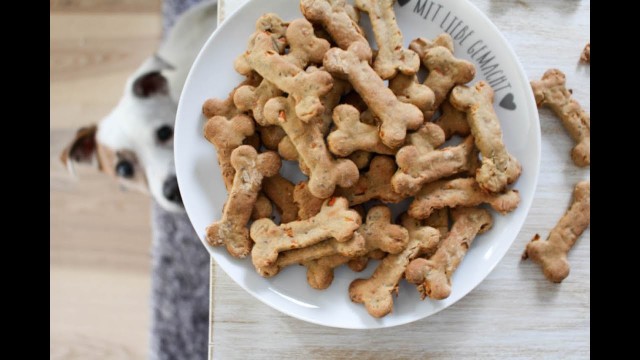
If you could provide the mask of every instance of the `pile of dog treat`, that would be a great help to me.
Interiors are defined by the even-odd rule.
[[[491,212],[476,206],[485,203],[502,214],[515,210],[520,200],[518,192],[507,187],[520,176],[521,165],[505,148],[498,119],[493,108],[493,90],[485,81],[464,85],[475,77],[474,65],[453,55],[453,40],[445,33],[432,40],[419,38],[412,41],[409,49],[403,47],[403,38],[394,18],[393,1],[357,0],[355,8],[340,0],[302,0],[300,5],[304,17],[287,23],[274,14],[260,16],[245,52],[234,63],[235,70],[246,77],[225,99],[208,99],[202,107],[207,120],[203,134],[214,146],[229,195],[221,218],[206,229],[207,241],[214,246],[224,246],[233,257],[243,258],[250,254],[256,270],[264,277],[274,276],[284,267],[298,263],[306,266],[309,285],[317,289],[326,289],[333,281],[333,269],[346,263],[353,271],[362,271],[370,258],[381,260],[371,279],[357,279],[348,287],[352,301],[364,304],[370,315],[381,318],[392,311],[394,294],[402,277],[418,286],[423,298],[444,299],[451,293],[451,277],[476,235],[488,230],[492,224]],[[308,180],[295,185],[279,174],[281,159],[295,160]],[[359,10],[369,14],[378,50],[373,52],[359,24]],[[395,225],[386,203],[396,203],[413,196],[408,210]],[[442,147],[443,143],[454,135],[465,137],[459,145]],[[281,225],[271,221],[272,203],[280,214]],[[429,72],[423,84],[416,75],[421,65]],[[441,117],[431,119],[439,110]]]

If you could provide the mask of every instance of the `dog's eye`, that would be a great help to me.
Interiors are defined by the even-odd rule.
[[[133,166],[130,161],[124,160],[120,160],[117,164],[115,169],[118,176],[125,178],[132,178],[134,174],[134,170]]]
[[[173,135],[173,128],[167,125],[163,125],[165,126],[160,127],[156,132],[157,139],[161,142],[165,142],[171,139]]]

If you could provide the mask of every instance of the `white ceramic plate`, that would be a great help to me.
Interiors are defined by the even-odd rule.
[[[177,175],[185,206],[192,223],[203,243],[220,267],[239,285],[258,299],[281,312],[306,321],[327,326],[356,329],[389,327],[408,323],[431,315],[451,305],[467,294],[487,276],[505,254],[520,230],[532,203],[538,176],[540,155],[540,127],[534,100],[525,74],[512,49],[490,20],[466,0],[454,0],[438,3],[424,0],[400,0],[395,6],[398,23],[404,35],[405,43],[417,37],[433,38],[445,30],[455,38],[455,55],[475,63],[477,70],[476,81],[483,79],[490,82],[496,93],[495,107],[500,119],[507,147],[522,163],[524,171],[514,187],[520,191],[521,203],[517,210],[506,216],[495,215],[493,229],[477,238],[453,277],[453,289],[449,298],[441,301],[421,300],[414,286],[402,280],[392,313],[381,319],[370,317],[362,304],[355,304],[350,301],[347,289],[352,280],[359,277],[369,277],[377,264],[371,264],[363,273],[354,273],[345,267],[337,270],[332,285],[325,291],[314,290],[306,282],[305,267],[290,266],[273,278],[265,279],[257,274],[249,259],[240,260],[230,257],[224,248],[212,248],[204,240],[204,230],[214,219],[219,219],[227,195],[217,163],[215,149],[203,138],[202,129],[205,120],[201,113],[201,107],[205,99],[212,97],[224,98],[242,79],[233,69],[233,58],[245,51],[248,37],[253,31],[256,19],[265,12],[275,12],[287,21],[302,17],[297,0],[252,0],[224,22],[207,42],[193,65],[182,94],[178,110],[175,132],[175,156]],[[283,172],[290,177],[297,167],[289,166]]]

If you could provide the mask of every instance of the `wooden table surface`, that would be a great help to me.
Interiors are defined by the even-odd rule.
[[[542,136],[542,157],[540,178],[534,201],[526,223],[509,251],[492,273],[475,289],[460,301],[440,313],[407,325],[386,329],[366,331],[344,330],[313,325],[288,316],[265,305],[244,291],[212,263],[210,358],[217,359],[253,358],[304,359],[349,358],[357,359],[436,358],[589,358],[590,351],[590,233],[587,229],[569,255],[571,274],[562,284],[551,284],[543,276],[538,266],[519,259],[526,244],[536,232],[545,237],[569,205],[573,186],[580,180],[589,179],[590,168],[580,169],[573,164],[568,155],[573,144],[558,119],[544,108],[540,113]],[[548,0],[533,1],[473,0],[475,4],[498,26],[514,49],[530,79],[539,79],[546,69],[556,67],[565,72],[574,96],[589,112],[590,102],[590,66],[578,64],[580,52],[590,38],[590,1]],[[220,0],[224,10],[220,14],[228,16],[242,0]]]

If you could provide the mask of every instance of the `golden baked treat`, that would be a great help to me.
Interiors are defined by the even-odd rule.
[[[420,219],[425,219],[431,215],[434,210],[446,207],[454,208],[459,206],[466,207],[476,206],[485,203],[489,204],[492,208],[502,214],[512,211],[517,207],[520,201],[520,197],[517,190],[508,190],[503,193],[489,193],[483,190],[475,179],[471,178],[460,178],[451,180],[442,180],[430,183],[423,187],[415,197],[409,208],[408,213],[413,217]]]
[[[586,44],[580,56],[580,61],[584,63],[590,63],[590,42]]]
[[[293,199],[294,184],[285,178],[278,174],[263,180],[262,188],[264,193],[275,205],[277,210],[280,214],[281,220],[282,223],[286,223],[296,220],[298,215],[298,208]]]
[[[323,64],[327,71],[336,77],[348,79],[351,84],[381,123],[379,135],[385,145],[395,149],[404,142],[407,130],[417,129],[422,123],[424,118],[422,112],[414,105],[401,102],[371,67],[368,61],[368,55],[370,51],[369,45],[359,42],[355,42],[346,51],[339,48],[332,48],[326,53]]]
[[[335,155],[345,157],[358,150],[382,154],[393,154],[397,151],[384,144],[378,134],[378,126],[366,124],[360,121],[360,113],[354,106],[344,104],[335,107],[333,114],[333,121],[335,128],[327,138],[327,143],[330,151]]]
[[[325,200],[319,213],[309,219],[291,222],[286,224],[276,225],[271,219],[260,219],[251,224],[250,235],[255,243],[252,252],[252,262],[259,273],[264,273],[263,269],[267,269],[276,264],[279,253],[289,250],[307,247],[332,238],[339,242],[344,242],[351,239],[361,223],[360,215],[355,211],[349,209],[347,199],[337,197]]]
[[[351,206],[362,204],[372,199],[376,199],[386,203],[397,203],[403,200],[405,197],[395,192],[391,185],[391,179],[396,170],[396,166],[393,158],[379,155],[373,158],[371,161],[368,172],[364,173],[353,187],[337,189],[336,193],[348,199]]]
[[[381,262],[369,279],[356,279],[350,284],[349,293],[351,300],[357,303],[363,303],[369,314],[377,318],[383,317],[391,312],[393,307],[393,293],[397,291],[398,284],[404,274],[406,268],[410,261],[417,257],[422,250],[430,244],[439,239],[440,235],[439,231],[431,227],[427,227],[417,236],[409,236],[409,241],[405,249],[401,253],[387,255]]]
[[[417,54],[411,50],[404,48],[402,33],[398,27],[393,6],[396,0],[356,0],[355,3],[357,8],[369,15],[378,49],[373,65],[374,70],[383,79],[391,79],[399,73],[406,75],[412,75],[418,72],[420,64],[420,60]]]
[[[361,254],[354,254],[356,255],[367,254],[377,250],[383,251],[387,253],[396,254],[400,252],[406,247],[409,237],[407,230],[401,226],[397,225],[391,223],[391,210],[387,207],[383,205],[371,208],[367,214],[365,223],[363,223],[357,231],[365,240],[365,245]],[[339,254],[332,254],[328,256],[310,260],[303,263],[307,268],[307,278],[310,286],[316,289],[325,289],[330,285],[333,279],[333,269],[352,260],[355,255]]]
[[[427,296],[439,300],[447,298],[451,292],[451,277],[460,263],[477,235],[486,231],[492,226],[492,218],[487,210],[476,208],[459,208],[451,210],[454,223],[446,238],[440,243],[434,255],[428,259],[420,258],[413,260],[406,268],[405,276],[408,281],[417,285],[423,299]]]
[[[325,199],[332,195],[337,185],[344,187],[350,187],[358,180],[359,174],[358,170],[354,163],[347,159],[334,159],[327,149],[319,124],[314,122],[306,123],[297,116],[292,98],[277,97],[268,101],[265,107],[265,118],[271,124],[278,125],[282,127],[295,147],[299,157],[309,169],[309,191],[316,197]]]
[[[494,92],[490,85],[484,81],[479,81],[472,87],[458,85],[452,91],[450,98],[451,104],[459,110],[466,112],[469,125],[477,147],[482,155],[482,164],[476,173],[476,179],[483,190],[493,192],[502,192],[507,185],[513,183],[519,176],[521,172],[521,165],[507,150],[503,141],[502,132],[498,118],[493,107]]]
[[[251,250],[252,243],[247,228],[252,209],[258,196],[263,178],[275,175],[281,166],[281,161],[277,154],[273,152],[258,154],[254,148],[248,145],[242,145],[233,150],[231,157],[231,164],[235,170],[234,180],[226,203],[223,210],[222,219],[211,224],[206,230],[206,238],[209,244],[213,246],[225,245],[229,253],[235,257],[246,257]]]
[[[475,67],[468,61],[456,58],[453,54],[453,41],[449,35],[445,33],[437,37],[433,42],[423,38],[419,38],[411,42],[410,49],[419,54],[423,64],[429,71],[424,83],[435,93],[435,99],[432,109],[424,114],[426,120],[430,120],[435,111],[446,98],[449,91],[457,85],[464,84],[472,80],[475,75]]]
[[[577,144],[572,150],[571,157],[574,163],[579,166],[584,167],[590,165],[590,116],[585,112],[577,101],[572,98],[571,91],[566,88],[566,77],[559,69],[549,69],[545,73],[540,81],[531,81],[531,84],[535,99],[538,106],[548,106],[561,120],[565,128]]]
[[[573,201],[570,207],[556,225],[551,231],[546,241],[542,241],[537,233],[530,242],[529,242],[523,255],[523,259],[531,258],[532,261],[541,265],[544,274],[546,278],[555,283],[560,283],[569,275],[570,267],[567,258],[567,254],[580,236],[589,225],[590,221],[590,181],[583,181],[576,184],[573,194]]]
[[[419,147],[412,145],[401,148],[396,156],[396,161],[399,167],[391,180],[391,185],[396,192],[404,195],[405,197],[414,195],[434,181],[454,175],[462,173],[472,173],[477,167],[478,161],[478,152],[474,145],[474,141],[472,136],[468,136],[465,141],[458,145],[430,151],[423,150]],[[431,125],[439,129],[438,125],[430,124]]]

